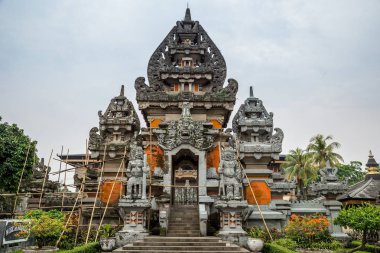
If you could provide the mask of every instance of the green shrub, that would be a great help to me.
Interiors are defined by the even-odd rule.
[[[310,248],[317,249],[322,249],[335,250],[342,249],[344,247],[342,243],[338,241],[334,240],[330,242],[315,242],[311,243]]]
[[[99,243],[98,242],[94,242],[92,243],[91,243],[76,247],[74,249],[70,250],[60,250],[59,253],[96,253],[101,252]]]
[[[263,240],[264,242],[268,242],[271,241],[271,238],[268,232],[265,228],[256,227],[252,227],[246,232],[248,232],[248,236],[252,238],[259,238]],[[273,240],[275,240],[280,238],[284,235],[274,227],[270,229],[269,230]]]
[[[301,216],[292,214],[290,219],[288,223],[284,228],[286,235],[286,237],[291,239],[296,242],[302,248],[311,248],[311,244],[315,242],[331,242],[332,238],[330,234],[328,229],[330,224],[328,220],[325,216],[320,215],[308,216]]]
[[[281,246],[291,250],[296,250],[296,249],[298,246],[296,242],[291,239],[287,238],[280,238],[282,239],[278,239],[272,242],[274,243]]]
[[[272,242],[273,243],[266,243],[264,244],[263,253],[293,253],[297,252],[284,247]]]
[[[56,242],[60,236],[65,229],[65,220],[64,213],[56,210],[47,211],[37,210],[30,210],[21,218],[32,221],[28,226],[30,230],[31,235],[34,239],[37,246],[40,248],[44,246],[55,246]],[[21,231],[18,235],[20,236],[24,236],[25,232]]]
[[[363,249],[363,251],[371,252],[373,253],[380,252],[380,247],[378,246],[368,244],[367,243]],[[357,247],[361,245],[361,241],[352,241],[349,246],[353,248],[356,247]],[[359,251],[354,251],[357,252]]]

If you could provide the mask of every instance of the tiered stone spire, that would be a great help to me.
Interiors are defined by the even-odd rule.
[[[374,157],[371,150],[370,149],[369,154],[368,158],[369,156],[366,166],[367,166],[368,174],[379,174],[379,170],[378,167],[379,165],[374,158]]]
[[[151,56],[148,66],[148,75],[149,85],[145,84],[145,78],[141,77],[137,78],[135,84],[137,97],[137,101],[147,123],[149,125],[152,120],[157,119],[166,120],[162,115],[176,114],[180,113],[179,109],[181,104],[186,101],[191,103],[197,113],[205,113],[212,115],[218,114],[223,127],[227,125],[229,117],[235,103],[238,84],[234,79],[228,79],[228,84],[224,89],[223,87],[226,76],[226,63],[220,51],[197,20],[192,20],[189,7],[187,8],[183,21],[178,21]]]

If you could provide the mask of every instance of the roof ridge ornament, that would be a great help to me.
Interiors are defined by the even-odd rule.
[[[186,9],[184,21],[189,22],[193,21],[191,19],[191,14],[190,9],[188,3],[187,4],[187,8]]]
[[[250,97],[254,98],[252,97],[254,97],[253,90],[253,86],[250,86]]]
[[[120,96],[120,97],[124,96],[124,85],[121,85]]]
[[[374,158],[374,157],[371,150],[369,151],[368,160],[366,166],[367,166],[368,174],[379,174],[378,165],[379,167],[379,165]]]

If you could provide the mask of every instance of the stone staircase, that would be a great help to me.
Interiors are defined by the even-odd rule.
[[[175,253],[219,253],[217,252],[225,253],[248,252],[249,251],[240,247],[221,240],[217,237],[166,237],[150,236],[145,238],[141,241],[137,241],[132,244],[123,247],[112,252],[123,253],[129,252],[132,253],[139,253],[143,252],[148,253],[160,252]]]
[[[170,218],[169,216],[167,235],[169,237],[200,237],[199,218],[199,212],[198,207],[194,206],[179,206],[177,207],[172,207],[170,211]]]

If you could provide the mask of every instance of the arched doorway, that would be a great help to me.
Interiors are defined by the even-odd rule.
[[[172,205],[198,205],[198,193],[199,171],[199,156],[195,155],[190,149],[182,149],[178,152],[172,156],[172,180],[173,184],[172,195]]]

